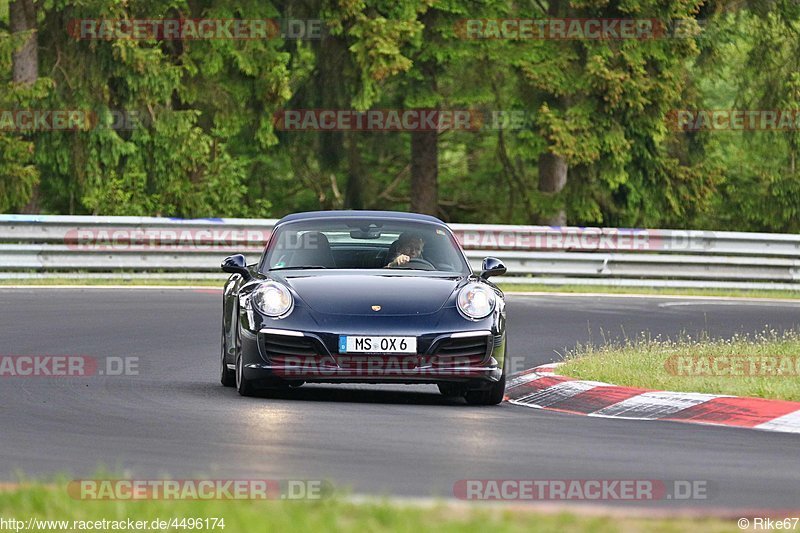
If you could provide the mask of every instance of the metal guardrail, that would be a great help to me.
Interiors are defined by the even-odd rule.
[[[509,272],[503,282],[520,283],[693,287],[768,288],[800,290],[800,235],[758,233],[500,225],[450,224],[474,267],[479,268],[481,259],[489,254],[506,262]],[[224,278],[218,268],[222,258],[233,253],[260,254],[276,221],[272,219],[197,219],[191,220],[145,217],[109,217],[0,215],[0,278],[59,277],[111,277]]]

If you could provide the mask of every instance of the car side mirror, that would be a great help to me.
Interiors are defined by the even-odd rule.
[[[491,276],[502,275],[506,273],[507,269],[501,260],[493,257],[487,257],[483,259],[482,266],[482,270],[479,276],[483,279],[487,279]]]
[[[251,277],[250,271],[247,269],[245,257],[241,254],[235,254],[224,259],[221,265],[221,269],[225,272],[233,274],[239,274],[246,280]]]

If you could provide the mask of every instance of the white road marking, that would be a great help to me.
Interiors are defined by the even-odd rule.
[[[624,400],[618,403],[604,408],[589,415],[590,416],[630,418],[644,420],[652,420],[662,418],[696,405],[701,404],[722,396],[709,394],[657,391],[653,392],[645,392],[641,394]]]
[[[800,307],[800,302],[794,302],[789,300],[775,301],[764,301],[746,300],[744,301],[738,301],[734,302],[728,301],[710,302],[712,301],[684,302],[671,302],[659,303],[658,307],[666,308],[667,307],[690,306],[700,306],[704,305],[723,306],[757,306]]]
[[[543,408],[548,407],[557,403],[575,396],[579,394],[595,388],[609,385],[604,383],[587,381],[568,381],[547,388],[509,401],[511,403],[519,405],[532,406]]]
[[[800,410],[793,412],[755,426],[753,428],[758,429],[793,433],[800,433]]]

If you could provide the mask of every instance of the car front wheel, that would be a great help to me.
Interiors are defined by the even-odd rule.
[[[236,380],[236,388],[239,394],[245,397],[254,396],[256,391],[252,381],[247,379],[244,375],[243,363],[242,358],[240,353],[237,353],[235,368]]]
[[[505,372],[500,380],[492,384],[490,388],[483,390],[473,390],[467,391],[465,398],[467,403],[471,405],[496,405],[502,402],[505,394],[506,377]]]
[[[221,340],[221,348],[220,367],[221,365],[220,374],[221,374],[220,381],[223,386],[228,387],[232,387],[236,385],[235,371],[227,368],[226,355],[227,349],[225,339],[224,328],[223,330]]]

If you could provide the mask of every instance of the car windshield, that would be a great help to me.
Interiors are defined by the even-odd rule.
[[[459,247],[450,231],[442,224],[386,219],[311,219],[282,224],[272,236],[262,266],[263,271],[298,269],[378,269],[419,270],[468,274],[470,270]]]

